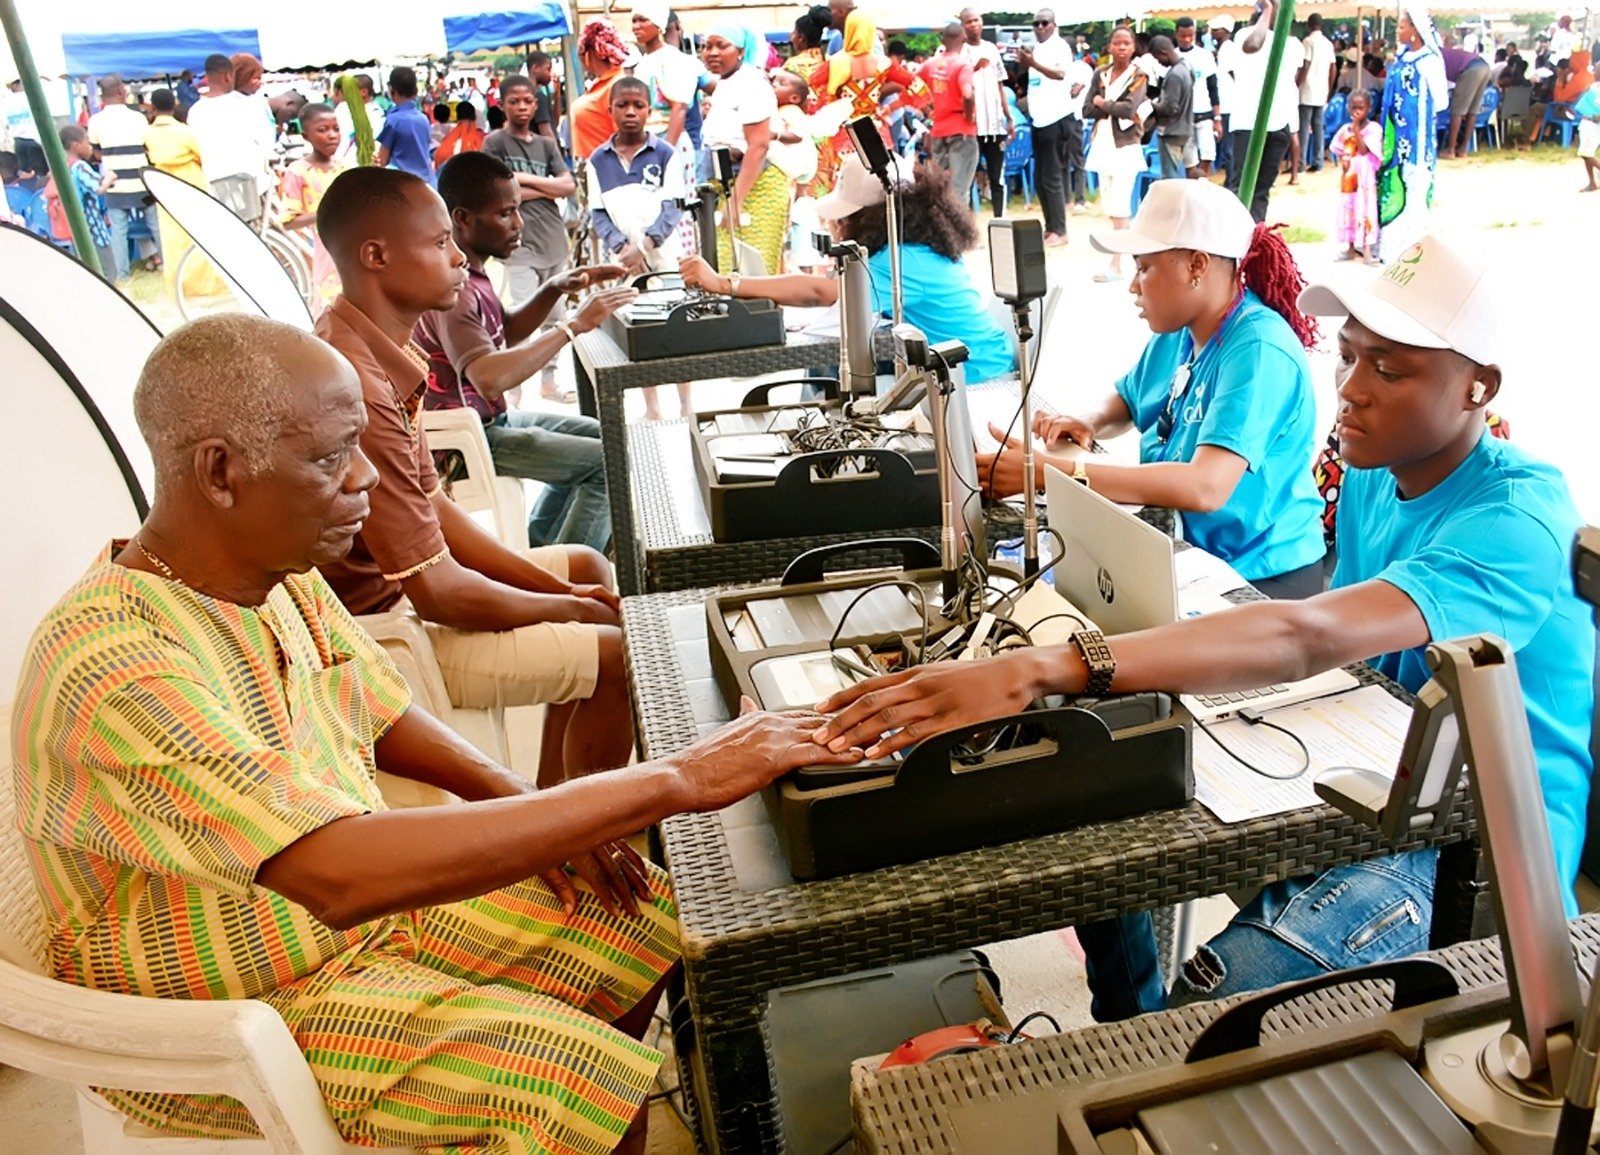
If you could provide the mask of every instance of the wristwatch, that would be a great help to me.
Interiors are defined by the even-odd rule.
[[[1104,636],[1099,630],[1086,629],[1073,632],[1071,640],[1080,652],[1088,669],[1087,683],[1083,692],[1083,696],[1100,697],[1110,692],[1116,667],[1115,658]]]
[[[728,295],[733,298],[737,298],[739,288],[742,278],[742,274],[736,271],[728,273],[727,278],[729,285]]]
[[[561,320],[554,323],[554,328],[565,334],[569,344],[574,342],[577,334],[572,325],[567,320]]]
[[[1072,479],[1081,483],[1087,488],[1091,487],[1090,480],[1086,463],[1083,459],[1079,458],[1072,461],[1069,474]]]

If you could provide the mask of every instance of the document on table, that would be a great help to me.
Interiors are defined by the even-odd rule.
[[[1233,591],[1249,587],[1249,583],[1226,562],[1198,547],[1175,551],[1174,564],[1180,617],[1189,618],[1234,607],[1234,603],[1223,596]]]
[[[1270,779],[1239,764],[1197,725],[1192,744],[1197,798],[1224,823],[1235,823],[1321,804],[1313,789],[1317,775],[1331,768],[1345,766],[1362,767],[1393,777],[1413,711],[1380,686],[1367,686],[1326,698],[1268,712],[1265,719],[1299,736],[1310,753],[1310,767],[1297,778],[1287,781]],[[1271,728],[1235,719],[1206,727],[1238,754],[1272,774],[1291,774],[1304,760],[1299,748],[1289,737]]]

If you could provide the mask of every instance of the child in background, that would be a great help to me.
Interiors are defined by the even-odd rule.
[[[451,130],[452,111],[449,102],[441,99],[436,101],[432,106],[431,115],[433,122],[430,129],[430,142],[436,151]]]
[[[687,192],[683,155],[663,139],[644,129],[652,107],[649,86],[635,77],[620,77],[610,86],[609,107],[615,133],[592,153],[587,168],[587,191],[593,230],[608,259],[622,265],[632,275],[663,268],[674,269],[681,254],[673,240],[682,211],[676,202]],[[660,420],[659,388],[652,388],[645,395],[647,420]],[[682,416],[693,416],[687,382],[677,385]]]
[[[810,86],[804,78],[792,72],[782,71],[773,74],[771,80],[779,110],[772,123],[772,136],[767,158],[790,179],[792,186],[791,226],[789,244],[790,266],[807,269],[827,264],[812,242],[813,233],[823,230],[810,191],[819,169],[819,154],[811,120],[805,110],[811,96]]]
[[[285,171],[281,180],[280,197],[283,208],[282,224],[286,230],[310,230],[312,249],[313,312],[319,314],[340,292],[340,281],[330,256],[315,231],[317,207],[332,181],[349,165],[335,159],[341,145],[341,132],[335,110],[327,104],[313,103],[303,106],[300,115],[301,131],[311,150],[308,156],[292,162]]]
[[[458,106],[456,123],[444,137],[434,154],[433,163],[436,170],[452,157],[466,151],[479,151],[482,147],[486,135],[478,125],[476,108],[469,101],[462,101]]]
[[[1340,203],[1337,238],[1348,247],[1335,260],[1346,261],[1361,256],[1369,266],[1379,263],[1374,256],[1379,234],[1377,190],[1377,176],[1383,144],[1382,129],[1370,119],[1371,98],[1366,89],[1356,89],[1348,96],[1348,112],[1351,119],[1334,135],[1331,150],[1338,161],[1340,172]]]
[[[108,170],[104,175],[93,165],[94,145],[89,141],[86,129],[76,124],[60,128],[60,140],[71,162],[71,175],[88,221],[92,241],[97,251],[102,273],[108,280],[114,277],[111,229],[103,194],[114,182],[116,175]]]
[[[1587,185],[1579,191],[1585,192],[1596,191],[1600,188],[1596,178],[1600,171],[1600,66],[1596,66],[1595,80],[1574,105],[1574,113],[1580,118],[1577,127],[1578,151],[1584,163]]]

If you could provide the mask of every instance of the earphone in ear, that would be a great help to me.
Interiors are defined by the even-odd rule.
[[[1484,399],[1486,391],[1486,387],[1482,381],[1477,381],[1473,383],[1470,394],[1470,398],[1473,403],[1481,403]]]

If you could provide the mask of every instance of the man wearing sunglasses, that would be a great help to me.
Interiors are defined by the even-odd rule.
[[[1041,8],[1032,20],[1037,44],[1018,49],[1018,60],[1028,71],[1028,112],[1033,124],[1033,142],[1037,185],[1045,219],[1045,243],[1050,246],[1064,245],[1067,240],[1065,185],[1067,172],[1069,113],[1072,102],[1071,85],[1066,75],[1074,60],[1071,49],[1057,33],[1054,11]]]

